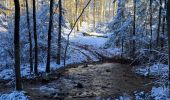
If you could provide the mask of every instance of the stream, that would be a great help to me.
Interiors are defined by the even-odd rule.
[[[132,71],[132,67],[124,64],[114,63],[104,63],[102,64],[92,64],[87,66],[83,65],[81,65],[77,67],[69,68],[64,71],[59,79],[54,80],[46,84],[44,84],[40,83],[35,85],[35,84],[24,83],[24,90],[28,92],[28,95],[30,95],[30,99],[33,100],[41,99],[42,100],[93,100],[100,100],[102,99],[107,100],[107,98],[115,99],[124,94],[128,95],[131,99],[135,99],[134,92],[135,91],[148,91],[152,88],[152,84],[146,85],[151,82],[151,79],[138,76],[133,72]]]

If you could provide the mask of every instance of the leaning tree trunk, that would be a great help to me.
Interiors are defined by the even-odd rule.
[[[28,0],[26,0],[26,6],[27,20],[27,25],[29,36],[29,45],[30,45],[29,49],[29,53],[30,59],[29,57],[30,67],[30,72],[33,72],[33,63],[32,50],[32,36],[30,30],[30,25],[29,12]]]
[[[46,71],[48,74],[50,71],[50,63],[51,49],[51,35],[53,24],[53,0],[50,0],[50,15],[49,24],[48,37],[48,44],[47,57]]]
[[[15,6],[15,21],[14,36],[14,46],[15,60],[15,71],[16,85],[16,90],[18,91],[22,90],[21,80],[20,65],[20,37],[19,30],[20,26],[19,28],[20,24],[19,26],[20,22],[20,7],[19,0],[14,0]]]
[[[62,22],[62,2],[63,1],[59,0],[59,25],[58,38],[58,44],[57,57],[57,64],[60,64],[61,54],[61,36]]]
[[[35,49],[34,47],[35,52],[35,56],[34,69],[34,73],[37,74],[38,74],[38,48],[37,39],[36,26],[36,4],[35,0],[33,0],[33,19],[34,31],[34,35]]]

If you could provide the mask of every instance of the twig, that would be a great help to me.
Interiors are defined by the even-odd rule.
[[[79,16],[76,20],[72,28],[67,37],[67,41],[64,54],[64,66],[65,68],[66,63],[67,49],[68,49],[70,36],[77,23],[83,14],[85,10],[88,6],[92,0],[89,0],[85,7],[83,9],[80,15]]]

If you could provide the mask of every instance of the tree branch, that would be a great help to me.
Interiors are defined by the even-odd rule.
[[[68,49],[70,36],[76,25],[79,20],[83,14],[85,10],[88,6],[92,0],[89,0],[85,7],[83,9],[79,16],[76,20],[72,28],[67,37],[67,41],[64,54],[64,68],[66,64],[66,63],[67,49]]]

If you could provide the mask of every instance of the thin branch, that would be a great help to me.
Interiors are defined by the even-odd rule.
[[[67,37],[67,41],[65,50],[64,55],[64,68],[66,64],[66,63],[67,49],[68,49],[70,36],[76,25],[79,20],[83,14],[85,10],[88,6],[92,0],[89,0],[85,7],[83,9],[79,16],[76,20],[72,28]]]

